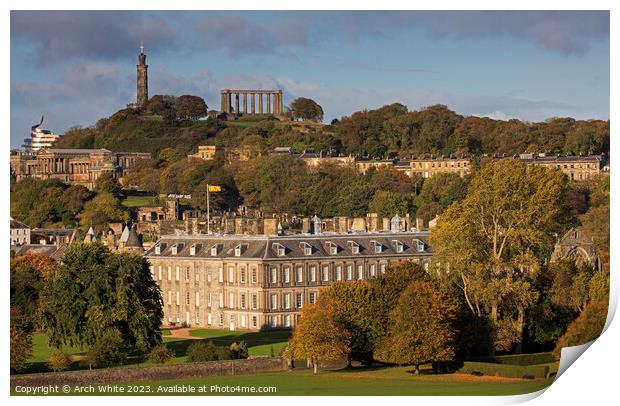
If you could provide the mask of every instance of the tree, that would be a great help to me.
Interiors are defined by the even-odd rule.
[[[330,307],[309,304],[303,307],[300,320],[295,329],[284,354],[289,360],[300,359],[306,359],[312,361],[314,373],[318,373],[319,362],[324,361],[337,360],[346,356],[351,351],[347,346],[348,336],[347,332],[332,316]]]
[[[173,163],[179,161],[184,158],[174,149],[169,147],[161,150],[158,155],[158,159],[165,162],[169,163]]]
[[[115,335],[110,331],[116,331],[121,334],[123,343],[131,350],[145,352],[162,342],[159,327],[163,316],[161,295],[157,285],[151,277],[148,262],[145,258],[131,253],[110,253],[108,249],[100,243],[79,243],[73,245],[66,250],[59,268],[51,272],[41,294],[43,326],[48,335],[51,346],[58,348],[63,344],[69,344],[75,346],[94,346],[105,335]]]
[[[456,314],[456,304],[446,299],[430,282],[422,281],[413,281],[404,291],[398,300],[397,304],[390,314],[390,324],[386,335],[377,345],[375,349],[375,358],[381,361],[403,365],[414,364],[417,375],[421,364],[429,362],[451,361],[454,357],[454,349],[453,345],[454,333],[452,327]]]
[[[201,97],[189,95],[184,95],[177,98],[175,102],[176,117],[179,119],[196,120],[203,117],[207,115],[207,111],[208,107],[204,100]]]
[[[569,258],[564,260],[551,264],[548,270],[552,276],[552,284],[548,292],[550,298],[553,304],[557,306],[562,306],[577,312],[581,313],[587,305],[589,298],[589,287],[590,281],[595,274],[595,270],[589,263],[578,264]]]
[[[555,235],[560,235],[576,221],[565,203],[564,194],[567,189],[568,179],[558,170],[552,170],[511,160],[506,160],[485,165],[472,179],[466,197],[460,202],[454,203],[441,215],[437,227],[431,231],[430,242],[433,247],[435,265],[448,272],[452,281],[460,286],[471,312],[480,317],[489,316],[497,326],[500,317],[516,318],[519,334],[513,338],[516,344],[520,344],[524,323],[525,311],[538,299],[539,293],[533,289],[532,282],[539,270],[542,262],[549,257],[555,240]]]
[[[11,372],[20,372],[26,368],[27,360],[32,356],[32,344],[31,335],[25,332],[21,329],[12,325],[10,328],[10,366]]]
[[[368,283],[362,280],[358,280],[351,282],[337,282],[322,290],[318,300],[320,306],[330,310],[331,318],[346,332],[345,347],[347,351],[346,355],[350,366],[352,358],[371,361],[374,338],[372,327],[373,322],[371,310],[374,298],[373,289]]]
[[[123,210],[119,200],[110,193],[106,192],[100,193],[94,198],[86,203],[83,212],[77,216],[79,217],[81,226],[87,227],[91,226],[98,230],[102,230],[111,222],[125,222],[129,220],[129,217],[127,212]]]
[[[296,99],[291,103],[292,116],[296,120],[310,120],[319,122],[323,120],[323,115],[324,115],[322,107],[313,100],[306,98],[300,97]]]
[[[407,214],[411,214],[414,208],[411,196],[406,195],[396,192],[384,191],[380,190],[375,192],[372,199],[369,204],[369,210],[374,213],[377,213],[381,217],[392,217],[395,215],[399,215],[404,218]]]
[[[217,346],[211,341],[206,342],[202,339],[201,341],[193,343],[189,346],[187,352],[188,362],[202,362],[222,360],[231,359],[231,354],[224,346]]]
[[[118,181],[113,175],[113,174],[109,172],[105,172],[98,177],[95,182],[94,190],[98,193],[108,193],[113,195],[117,195],[121,190],[121,186]]]
[[[576,346],[587,343],[598,338],[602,332],[606,321],[608,309],[608,301],[603,300],[589,303],[578,318],[573,321],[569,326],[566,332],[557,342],[554,350],[554,354],[559,360],[562,347]]]
[[[48,362],[48,366],[51,370],[55,372],[59,372],[64,371],[69,369],[71,365],[71,357],[61,351],[56,351],[51,354]]]
[[[175,357],[174,352],[165,345],[161,344],[154,347],[151,351],[149,355],[149,360],[154,363],[163,364],[172,361]]]
[[[453,203],[461,200],[465,197],[467,190],[467,184],[465,180],[456,173],[439,173],[425,180],[419,195],[415,199],[416,206],[420,208],[418,215],[422,214],[427,221],[442,213],[446,209]]]

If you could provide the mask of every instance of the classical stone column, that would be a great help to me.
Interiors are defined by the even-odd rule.
[[[255,113],[255,93],[250,93],[251,99],[251,114],[254,115]]]
[[[267,114],[271,114],[271,93],[266,93],[266,101],[267,103],[266,107],[266,112]]]
[[[238,115],[239,115],[240,111],[239,110],[240,102],[239,93],[236,93],[235,96],[235,114]]]
[[[261,93],[258,94],[259,102],[259,114],[263,115],[263,94]]]
[[[247,114],[247,92],[244,92],[243,95],[243,113],[246,114]]]
[[[278,102],[279,113],[282,114],[283,114],[283,93],[281,90],[278,92],[279,104]]]
[[[223,89],[221,92],[221,112],[224,113],[225,113],[227,109],[226,108],[226,104],[225,100],[226,96],[226,93]]]

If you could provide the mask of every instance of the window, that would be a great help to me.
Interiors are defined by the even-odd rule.
[[[349,241],[349,246],[350,244],[352,254],[359,254],[359,244],[353,241]]]
[[[224,297],[223,293],[220,293],[219,296],[219,307],[222,308],[224,307]]]
[[[172,292],[170,291],[168,291],[168,303],[169,305],[172,304]]]
[[[177,291],[176,294],[176,305],[180,305],[180,292]]]
[[[186,267],[185,273],[185,277],[186,281],[189,281],[190,279],[190,271],[189,267]]]
[[[243,309],[247,308],[246,307],[246,296],[245,294],[241,294],[240,297],[240,307]]]
[[[290,315],[286,315],[285,317],[284,315],[284,327],[290,327]]]
[[[381,274],[384,274],[385,272],[385,264],[380,264],[380,270]]]
[[[342,279],[342,270],[340,265],[337,265],[336,268],[336,279],[337,281],[341,281]]]
[[[228,307],[232,309],[236,308],[235,307],[235,296],[234,292],[229,292],[229,300]]]
[[[402,242],[398,241],[394,241],[395,247],[395,251],[398,253],[402,253],[404,250],[404,246]]]
[[[195,304],[196,306],[200,306],[200,294],[201,293],[197,292],[195,294]]]
[[[324,266],[322,269],[322,276],[321,278],[323,282],[329,281],[329,268],[328,266]]]
[[[245,328],[246,326],[246,316],[242,315],[240,318],[240,324],[242,328]]]
[[[414,242],[416,244],[416,248],[417,252],[424,252],[425,248],[425,245],[423,241],[415,239]]]
[[[273,266],[270,270],[270,283],[274,284],[277,283],[277,269],[274,267]]]
[[[336,255],[338,252],[338,247],[335,243],[329,242],[327,242],[328,247],[330,256],[331,255]]]
[[[211,325],[212,323],[212,315],[210,312],[207,316],[207,321],[208,325]]]
[[[176,281],[179,281],[180,279],[180,268],[181,267],[177,266],[175,268],[175,277]]]
[[[218,248],[217,245],[213,245],[211,248],[211,256],[217,256],[218,252]]]
[[[212,294],[209,292],[207,296],[207,306],[210,307],[212,306]]]
[[[286,251],[285,247],[281,244],[277,243],[274,243],[272,246],[275,251],[277,256],[284,256],[286,255]]]
[[[195,281],[198,282],[200,281],[200,275],[201,271],[198,269],[196,269],[195,272]]]
[[[290,268],[286,266],[285,265],[283,272],[283,279],[284,283],[290,283]]]
[[[178,247],[177,244],[173,244],[175,245],[172,245],[171,250],[171,254],[173,255],[177,255],[178,251]]]
[[[245,283],[245,268],[241,268],[240,271],[240,275],[239,282],[243,284]]]
[[[310,269],[310,281],[312,282],[316,282],[316,268],[315,266],[311,266]]]
[[[161,282],[162,278],[162,267],[160,264],[158,267],[158,278]]]
[[[271,309],[274,310],[278,308],[277,298],[277,294],[271,294],[270,299]]]
[[[252,268],[252,274],[251,279],[252,277],[252,283],[257,283],[257,270],[256,268]]]
[[[186,305],[189,305],[190,303],[190,293],[188,292],[186,292]]]
[[[345,270],[345,279],[347,280],[351,280],[352,278],[352,266],[350,265],[346,265]]]
[[[296,296],[296,308],[298,308],[298,309],[303,307],[303,297],[301,293],[297,293]]]
[[[369,267],[370,269],[370,273],[371,277],[375,277],[376,275],[376,266],[373,264],[372,263]]]
[[[358,265],[357,268],[357,279],[359,280],[363,279],[363,267],[362,265]]]
[[[252,296],[252,309],[257,309],[257,296],[258,295],[254,294]]]
[[[190,246],[190,256],[195,256],[196,254],[196,245],[194,244]]]
[[[314,292],[310,292],[309,295],[309,301],[312,305],[313,304],[315,303],[316,293]]]
[[[290,309],[290,293],[286,293],[284,296],[284,308],[286,309]]]
[[[273,328],[277,327],[277,317],[275,316],[271,316],[270,319],[270,326]]]
[[[228,282],[230,283],[234,283],[235,277],[235,271],[234,267],[230,266],[229,265],[228,272]]]
[[[257,316],[252,316],[252,325],[253,327],[257,327]]]
[[[372,241],[371,243],[374,247],[374,253],[382,253],[383,249],[383,248],[382,244],[376,241]]]
[[[299,283],[303,282],[303,269],[302,267],[298,267],[296,270],[296,282]]]
[[[242,250],[241,245],[239,245],[235,247],[235,256],[240,257],[242,252]]]
[[[207,273],[207,282],[211,283],[210,282],[212,281],[212,275],[211,270],[208,270]]]
[[[172,278],[172,266],[168,266],[168,280],[170,281]]]
[[[222,313],[220,313],[220,325],[223,325],[224,323],[224,314]]]
[[[311,245],[307,243],[303,242],[304,243],[301,243],[303,248],[304,254],[305,255],[307,256],[312,255],[313,251],[313,249]]]

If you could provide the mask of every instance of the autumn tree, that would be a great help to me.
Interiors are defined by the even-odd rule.
[[[380,361],[402,365],[415,365],[415,374],[419,374],[419,365],[429,362],[451,361],[455,353],[453,345],[454,333],[452,327],[456,314],[456,304],[446,299],[430,282],[418,280],[410,283],[400,296],[395,308],[390,312],[389,327],[386,335],[376,346],[374,354],[375,358]]]
[[[565,333],[557,342],[553,353],[559,360],[562,348],[584,344],[594,340],[598,338],[602,332],[606,322],[609,304],[607,300],[600,300],[587,305],[585,309],[568,327]]]
[[[96,179],[95,184],[94,190],[98,193],[109,193],[113,195],[117,195],[121,190],[121,186],[117,179],[109,172],[105,172]]]
[[[314,373],[318,373],[319,362],[324,361],[333,361],[341,359],[351,352],[347,346],[348,334],[341,324],[336,321],[333,316],[332,309],[328,306],[321,304],[310,304],[303,307],[299,321],[287,346],[284,354],[289,360],[300,359],[310,360],[313,365]]]
[[[66,250],[59,268],[51,272],[41,293],[42,309],[42,322],[51,346],[58,348],[64,344],[76,346],[94,346],[105,337],[120,333],[124,344],[130,349],[141,352],[145,352],[162,342],[159,328],[163,314],[161,294],[150,274],[148,262],[145,258],[131,253],[110,253],[106,247],[99,243],[79,243],[73,245]]]
[[[91,226],[99,230],[103,229],[111,222],[118,222],[127,221],[129,218],[128,213],[124,211],[118,199],[110,193],[104,192],[99,194],[85,204],[83,212],[78,215],[81,225],[85,227],[89,227]]]
[[[567,228],[574,224],[574,219],[565,203],[564,194],[567,189],[568,178],[558,170],[529,165],[513,160],[506,160],[485,165],[475,176],[470,183],[466,197],[450,206],[440,217],[437,227],[431,231],[430,242],[433,247],[435,264],[447,272],[452,281],[460,287],[472,313],[479,317],[490,317],[498,330],[498,334],[503,334],[502,328],[512,331],[514,344],[520,344],[524,325],[525,312],[538,299],[539,293],[532,287],[532,281],[540,269],[540,264],[549,256],[557,235],[561,235]]]
[[[303,120],[322,121],[324,113],[322,107],[313,100],[306,98],[300,97],[296,99],[291,103],[292,116],[296,120]]]

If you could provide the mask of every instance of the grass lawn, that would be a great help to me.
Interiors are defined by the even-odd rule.
[[[217,345],[228,345],[235,341],[245,341],[248,345],[249,355],[254,356],[265,355],[270,356],[272,347],[275,356],[279,355],[281,350],[285,347],[291,334],[291,330],[268,331],[262,332],[232,331],[220,329],[194,329],[190,331],[190,336],[199,337],[211,340]]]
[[[217,345],[229,345],[233,342],[245,340],[248,345],[249,355],[254,356],[264,355],[269,356],[273,347],[274,355],[278,356],[281,350],[286,344],[291,333],[287,331],[251,332],[203,329],[195,329],[190,332],[191,336],[201,337],[212,340]],[[33,354],[26,369],[23,373],[51,372],[47,364],[50,356],[55,350],[47,345],[47,336],[43,334],[33,334]],[[173,337],[169,330],[162,330],[163,343],[169,348],[173,350],[176,356],[174,363],[187,363],[187,347],[198,340]],[[72,371],[86,368],[77,362],[86,354],[87,350],[69,346],[63,346],[62,351],[73,357]],[[149,365],[153,364],[147,359],[135,357],[129,359],[125,367],[140,365]]]
[[[234,395],[245,394],[240,392],[214,392],[211,386],[248,387],[275,387],[277,391],[265,395],[430,395],[510,395],[528,393],[540,390],[551,384],[553,380],[527,380],[490,377],[477,377],[469,375],[457,374],[434,375],[430,374],[413,375],[410,367],[395,367],[365,368],[361,367],[336,371],[322,371],[315,375],[308,369],[274,373],[263,373],[251,375],[207,377],[153,382],[139,382],[134,384],[146,395],[177,395],[181,394],[200,395]],[[169,388],[175,385],[190,385],[196,388],[195,393],[171,393]],[[206,389],[201,393],[197,392],[202,385]],[[123,388],[137,387],[126,383]]]
[[[122,205],[126,207],[142,207],[161,206],[158,196],[129,196],[122,201]]]

